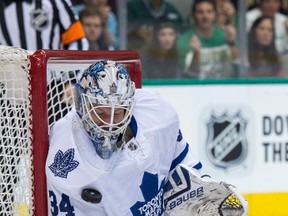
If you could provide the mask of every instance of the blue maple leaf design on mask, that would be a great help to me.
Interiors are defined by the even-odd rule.
[[[74,159],[74,154],[75,150],[71,148],[72,149],[69,149],[64,153],[60,150],[57,152],[54,158],[54,162],[49,166],[49,168],[54,174],[56,176],[63,178],[67,178],[68,173],[75,169],[79,164],[79,162],[75,160]]]
[[[162,215],[164,211],[163,202],[163,188],[165,184],[165,179],[162,180],[160,185],[158,189],[158,174],[152,174],[148,172],[144,172],[144,173],[140,187],[141,190],[144,198],[144,201],[137,201],[130,209],[133,215],[133,216],[137,216],[148,215],[158,216]]]

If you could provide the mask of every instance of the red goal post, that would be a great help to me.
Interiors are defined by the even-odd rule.
[[[5,215],[38,216],[47,216],[47,203],[45,165],[48,148],[48,136],[50,127],[60,118],[64,116],[73,106],[73,95],[70,95],[70,87],[79,79],[80,75],[85,68],[97,60],[108,59],[117,61],[124,64],[130,74],[132,79],[136,84],[136,88],[141,88],[141,66],[139,54],[133,51],[75,51],[53,50],[38,50],[33,53],[14,47],[0,46],[0,212]]]

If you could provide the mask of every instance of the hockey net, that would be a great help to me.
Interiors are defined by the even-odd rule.
[[[84,69],[96,60],[106,59],[115,60],[125,65],[132,78],[135,82],[137,88],[141,88],[141,66],[138,53],[131,51],[63,51],[39,50],[33,53],[19,48],[3,46],[0,45],[0,211],[2,215],[31,216],[29,215],[43,216],[47,216],[47,200],[46,187],[45,164],[48,147],[48,138],[49,130],[54,123],[60,118],[64,116],[73,106],[73,85],[80,77]]]

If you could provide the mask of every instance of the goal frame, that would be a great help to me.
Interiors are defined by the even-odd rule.
[[[89,51],[55,50],[38,50],[28,57],[30,64],[29,74],[31,78],[31,91],[32,99],[31,104],[32,126],[33,162],[33,198],[34,209],[32,214],[35,216],[46,216],[48,213],[48,204],[46,186],[46,182],[45,165],[48,152],[48,124],[47,101],[47,79],[46,77],[47,65],[50,60],[84,60],[91,61],[95,60],[106,59],[118,61],[133,60],[138,61],[133,66],[133,73],[129,75],[135,83],[137,89],[142,87],[141,80],[141,66],[139,54],[135,51],[120,50],[114,51]]]

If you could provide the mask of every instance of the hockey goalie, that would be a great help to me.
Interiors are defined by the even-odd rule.
[[[209,216],[245,216],[247,211],[245,200],[234,189],[231,185],[206,180],[197,176],[197,171],[201,169],[202,165],[193,153],[192,149],[182,136],[178,114],[171,104],[157,93],[149,90],[137,89],[124,65],[110,60],[101,60],[95,62],[85,69],[79,82],[75,83],[75,107],[69,113],[54,124],[49,135],[49,149],[46,164],[47,186],[49,216],[65,216],[69,215],[84,216],[164,216],[168,215],[187,216],[202,215]]]
[[[169,216],[247,216],[248,204],[244,197],[238,192],[234,186],[223,182],[212,181],[209,176],[200,177],[199,174],[185,165],[179,164],[166,183],[164,190],[164,205],[166,210],[165,213]]]

